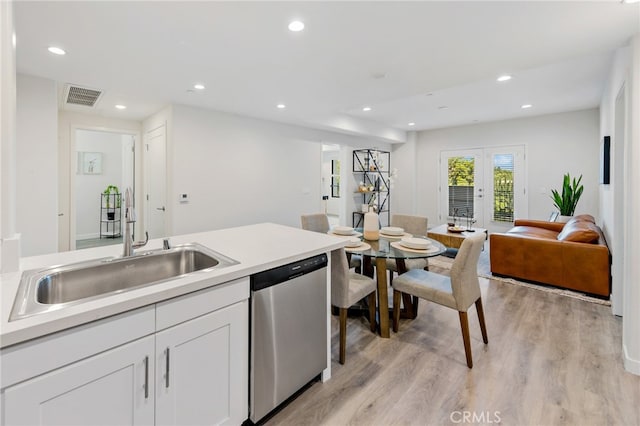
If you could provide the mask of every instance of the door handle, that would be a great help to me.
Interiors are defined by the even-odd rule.
[[[163,206],[159,208],[156,208],[156,210],[163,211],[165,211],[165,207]]]
[[[144,363],[145,368],[145,372],[144,377],[145,377],[144,388],[144,395],[145,399],[148,399],[149,395],[149,356],[145,356]]]
[[[166,362],[165,381],[165,387],[169,389],[170,381],[170,349],[168,346],[166,349]]]

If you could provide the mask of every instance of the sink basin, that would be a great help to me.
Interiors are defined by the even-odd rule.
[[[193,243],[173,247],[168,250],[156,250],[140,252],[132,257],[99,259],[39,270],[27,271],[23,274],[10,318],[14,320],[126,291],[152,285],[199,271],[207,271],[232,265],[237,262],[198,244]]]

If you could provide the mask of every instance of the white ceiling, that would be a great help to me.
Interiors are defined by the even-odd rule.
[[[523,2],[363,2],[168,2],[40,2],[20,1],[15,4],[18,72],[105,90],[95,112],[103,115],[141,120],[168,104],[179,103],[294,124],[381,136],[392,142],[403,140],[404,130],[419,130],[597,107],[614,52],[640,30],[640,5],[609,1]],[[305,31],[292,33],[286,27],[293,18],[305,21]],[[46,50],[52,44],[66,49],[67,56],[54,56]],[[513,74],[513,80],[498,84],[495,79],[503,73]],[[206,85],[205,91],[189,91],[196,82]],[[128,105],[123,112],[112,107],[117,103]],[[276,109],[278,102],[288,105],[286,109]],[[528,110],[519,107],[526,103],[534,105]],[[373,110],[363,113],[362,106],[370,106]]]

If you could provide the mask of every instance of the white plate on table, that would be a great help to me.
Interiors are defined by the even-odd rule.
[[[351,227],[345,226],[336,226],[331,229],[331,230],[334,234],[341,235],[353,235],[355,230]]]
[[[406,237],[399,241],[400,245],[404,246],[408,248],[420,250],[425,250],[430,249],[432,245],[430,241],[422,238]]]
[[[380,233],[391,236],[400,236],[404,235],[404,229],[399,227],[392,227],[388,226],[390,227],[383,227],[380,229]]]
[[[346,240],[348,242],[345,244],[345,248],[352,248],[360,246],[362,243],[363,242],[359,239],[361,238],[353,237],[351,237]]]

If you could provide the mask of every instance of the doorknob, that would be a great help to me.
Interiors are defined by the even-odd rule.
[[[165,207],[163,206],[164,207],[156,208],[156,210],[165,211]]]

